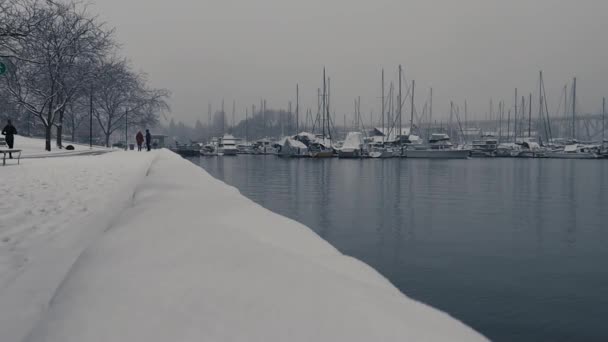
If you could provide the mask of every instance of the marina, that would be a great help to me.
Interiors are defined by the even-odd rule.
[[[368,263],[409,296],[443,310],[464,322],[494,341],[602,341],[608,339],[608,330],[603,321],[607,315],[608,275],[604,262],[608,257],[606,223],[608,219],[608,162],[539,158],[481,158],[442,160],[393,158],[385,160],[270,158],[258,155],[245,155],[234,158],[195,158],[190,160],[262,206],[308,226],[342,252]]]

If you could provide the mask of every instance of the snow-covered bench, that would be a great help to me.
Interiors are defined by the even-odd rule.
[[[6,157],[7,153],[12,155],[13,153],[17,154],[17,158],[18,164],[20,164],[21,150],[19,149],[12,149],[8,148],[8,143],[7,145],[6,140],[4,137],[0,137],[0,151],[3,155],[3,166],[7,165],[6,164]]]

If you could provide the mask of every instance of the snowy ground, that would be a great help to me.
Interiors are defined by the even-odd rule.
[[[152,159],[152,154],[117,152],[98,156],[64,157],[22,160],[21,166],[11,162],[4,167],[0,166],[0,273],[0,341],[18,341],[31,327],[78,256],[89,243],[111,224],[111,219],[117,215],[130,200],[135,186],[144,175]]]
[[[79,156],[29,160],[22,165],[0,170],[3,179],[0,188],[0,327],[3,341],[57,341],[356,341],[476,341],[484,338],[458,321],[441,312],[407,298],[374,270],[361,262],[343,255],[303,225],[268,211],[173,153],[164,150],[150,153],[120,152],[94,156]]]
[[[49,152],[44,150],[45,144],[44,139],[24,137],[19,135],[15,136],[15,144],[14,148],[22,150],[22,158],[40,158],[51,157],[70,156],[79,155],[100,154],[111,150],[104,147],[95,146],[91,149],[88,145],[74,144],[68,141],[64,141],[64,146],[72,145],[76,148],[71,151],[63,149],[58,149],[55,144],[55,141],[52,142],[52,151]]]

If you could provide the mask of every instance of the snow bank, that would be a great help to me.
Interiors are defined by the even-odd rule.
[[[73,156],[80,155],[97,154],[107,152],[112,150],[104,147],[95,146],[91,149],[88,145],[75,144],[64,140],[63,146],[72,145],[76,148],[71,151],[63,149],[58,149],[55,144],[55,140],[52,141],[52,151],[45,151],[45,140],[38,138],[32,138],[16,135],[15,138],[15,144],[14,148],[22,150],[22,159],[33,158],[56,157]]]
[[[111,224],[111,220],[129,204],[135,187],[144,176],[153,158],[153,153],[117,152],[98,156],[78,156],[22,160],[21,165],[9,162],[6,167],[0,166],[0,249],[0,342],[21,341],[33,327],[80,253]],[[19,138],[18,142],[28,142],[39,150],[43,148],[35,139]]]
[[[473,341],[486,339],[458,321],[441,312],[407,298],[374,270],[353,258],[346,257],[303,225],[269,211],[240,195],[238,191],[213,178],[198,167],[167,151],[159,151],[146,177],[136,188],[132,204],[114,223],[111,229],[82,254],[62,284],[42,320],[29,336],[28,341],[66,342],[77,341],[325,341]]]

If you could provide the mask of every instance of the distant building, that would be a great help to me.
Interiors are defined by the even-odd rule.
[[[166,146],[166,140],[168,136],[161,134],[152,134],[151,137],[151,144],[152,148],[156,149],[165,148]]]

